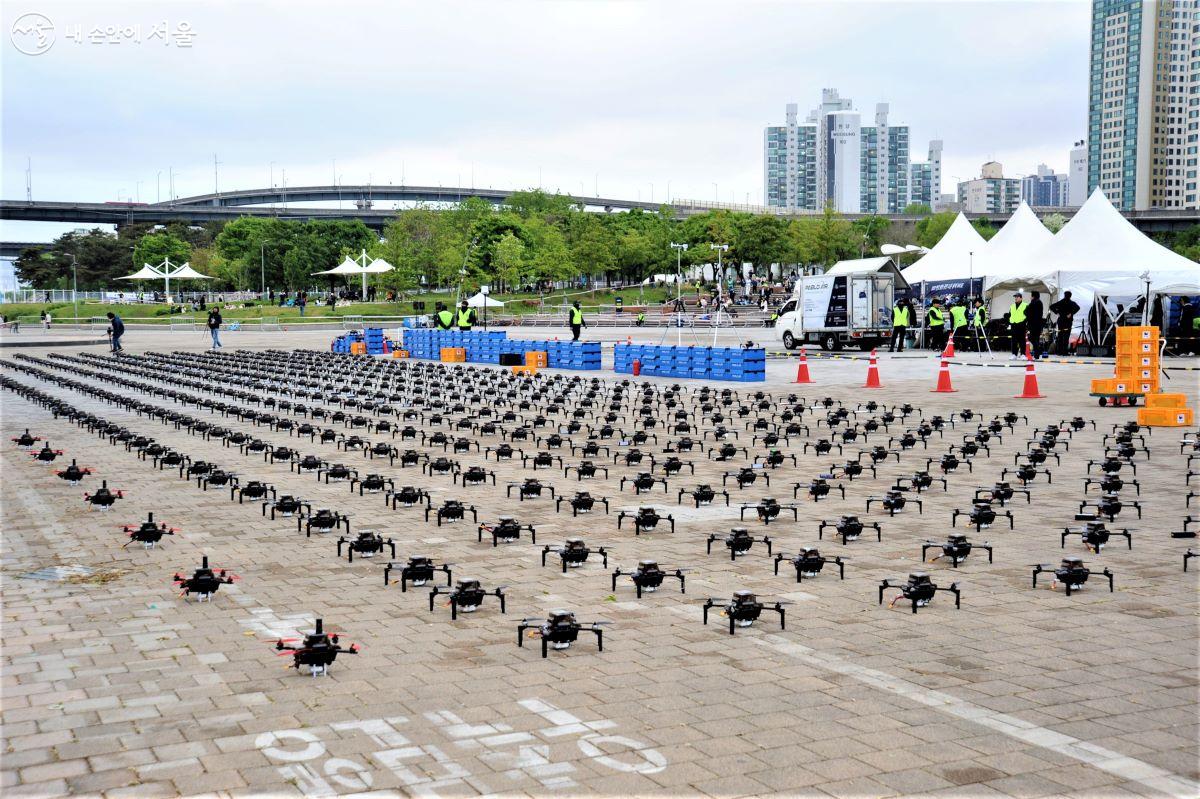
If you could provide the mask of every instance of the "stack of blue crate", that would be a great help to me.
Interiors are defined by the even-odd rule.
[[[352,332],[336,337],[331,344],[331,352],[338,353],[349,354],[351,351],[351,344],[363,341],[362,335],[356,332]]]
[[[614,368],[617,373],[632,373],[634,360],[640,361],[640,373],[646,375],[695,379],[714,379],[744,382],[765,382],[765,349],[757,349],[659,346],[647,345],[617,344],[614,350]]]
[[[500,355],[513,353],[523,355],[532,351],[546,351],[548,367],[581,370],[599,370],[601,366],[601,346],[599,342],[566,342],[547,340],[508,339],[505,331],[443,331],[431,329],[404,329],[403,334],[404,349],[409,352],[411,358],[438,360],[441,348],[460,347],[465,349],[468,362],[496,364]]]
[[[382,328],[366,328],[364,332],[364,336],[367,347],[367,353],[371,355],[382,355],[385,351],[385,345],[384,332]]]

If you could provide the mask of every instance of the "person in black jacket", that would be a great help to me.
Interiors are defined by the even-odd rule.
[[[125,325],[118,315],[109,311],[106,315],[110,323],[109,331],[111,338],[111,350],[114,354],[124,351],[119,340],[125,331]]]
[[[220,327],[223,320],[218,308],[214,307],[209,312],[207,321],[207,325],[212,337],[212,349],[218,349],[222,347],[219,337]]]
[[[1054,354],[1064,356],[1069,354],[1070,336],[1073,325],[1074,316],[1080,311],[1080,306],[1072,300],[1072,291],[1066,291],[1060,300],[1049,306],[1049,311],[1056,314]]]
[[[1028,338],[1030,342],[1033,359],[1040,359],[1044,353],[1042,342],[1042,334],[1045,324],[1045,313],[1043,304],[1040,298],[1040,292],[1031,290],[1031,299],[1026,314]]]

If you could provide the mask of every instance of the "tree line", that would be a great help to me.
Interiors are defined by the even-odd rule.
[[[910,205],[904,213],[921,216],[914,229],[895,228],[886,217],[872,216],[850,221],[828,207],[822,214],[793,220],[720,209],[675,220],[671,207],[606,214],[583,212],[569,197],[533,190],[515,193],[500,207],[475,197],[451,207],[418,206],[398,211],[380,236],[359,220],[295,220],[244,216],[226,223],[121,226],[115,234],[97,230],[64,234],[44,250],[26,250],[14,264],[21,283],[40,288],[71,288],[73,259],[80,290],[135,288],[115,280],[148,264],[189,262],[197,271],[215,278],[205,286],[215,290],[257,290],[262,286],[291,291],[338,283],[313,275],[363,251],[389,261],[396,270],[369,278],[374,285],[403,293],[425,288],[490,284],[499,292],[598,278],[634,283],[657,273],[674,274],[678,257],[684,267],[717,262],[711,243],[730,245],[720,256],[728,263],[751,263],[761,275],[774,263],[790,271],[878,253],[883,242],[934,247],[955,219],[954,212],[932,213],[927,205]],[[1190,258],[1200,255],[1199,224],[1163,242]],[[987,239],[997,231],[986,219],[971,223]],[[682,253],[669,247],[672,242],[689,244]],[[1045,220],[1049,226],[1061,227],[1062,218]]]

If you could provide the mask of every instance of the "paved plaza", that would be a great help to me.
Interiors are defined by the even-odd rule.
[[[191,455],[350,515],[353,531],[373,529],[396,541],[398,560],[425,553],[489,587],[506,586],[507,614],[491,601],[454,622],[442,602],[430,613],[427,590],[384,585],[382,561],[338,558],[334,536],[297,533],[295,520],[264,518],[257,503],[230,502],[227,490],[205,491],[10,392],[0,394],[3,620],[0,788],[6,796],[318,795],[514,796],[1196,796],[1198,788],[1197,627],[1199,560],[1182,570],[1187,541],[1169,537],[1200,504],[1185,509],[1187,456],[1180,453],[1181,430],[1156,428],[1135,460],[1141,519],[1128,507],[1113,526],[1132,528],[1132,550],[1119,538],[1095,556],[1074,536],[1059,544],[1083,497],[1087,462],[1104,454],[1103,435],[1135,416],[1130,409],[1101,408],[1087,394],[1090,379],[1112,374],[1107,364],[1038,364],[1043,400],[1019,400],[1023,365],[965,355],[953,367],[955,394],[932,394],[938,361],[927,353],[881,356],[882,390],[863,390],[865,360],[811,358],[814,386],[795,386],[795,359],[770,360],[767,384],[719,384],[740,392],[889,405],[911,402],[925,418],[973,409],[978,416],[887,462],[816,504],[800,492],[798,522],[789,513],[765,526],[748,513],[744,525],[785,554],[810,545],[847,559],[843,581],[831,567],[798,585],[787,561],[777,574],[761,543],[733,562],[719,540],[706,555],[706,538],[739,525],[739,506],[768,496],[791,503],[792,487],[904,429],[904,424],[820,457],[794,439],[783,449],[798,458],[770,472],[771,486],[729,487],[732,503],[699,508],[675,502],[678,489],[713,483],[748,460],[713,461],[705,448],[680,456],[696,466],[640,498],[619,480],[639,470],[608,462],[609,477],[580,482],[556,468],[536,472],[562,494],[581,489],[610,498],[612,515],[556,513],[553,500],[505,498],[505,485],[534,475],[519,462],[456,456],[496,471],[497,487],[472,488],[237,420],[215,416],[230,428],[429,489],[435,505],[452,496],[476,505],[481,523],[509,514],[537,529],[537,540],[494,547],[468,522],[438,526],[418,508],[400,508],[314,478],[7,367],[3,374]],[[921,566],[921,543],[946,538],[954,509],[968,509],[977,487],[992,485],[1039,428],[1076,416],[1097,421],[1072,437],[1060,463],[1007,505],[1015,520],[977,533],[960,519],[958,530],[994,546],[994,564],[978,549],[956,570],[943,560]],[[1028,417],[963,468],[896,517],[864,504],[995,416],[1010,411]],[[363,648],[320,678],[298,673],[272,644],[310,629],[318,616]],[[561,606],[587,621],[608,620],[601,654],[590,635],[543,660],[536,640],[517,647],[517,623]],[[702,624],[702,602],[740,589],[790,603],[783,631],[772,613],[730,637],[721,616]],[[914,615],[906,604],[877,604],[878,585],[919,570],[962,589],[962,609],[945,593]],[[241,577],[205,604],[180,598],[170,576],[196,568],[204,554]],[[1114,592],[1098,574],[1070,598],[1045,575],[1031,588],[1032,563],[1056,564],[1067,554],[1114,573]],[[26,428],[96,472],[77,487],[9,442]],[[612,591],[610,573],[646,558],[686,572],[686,595],[673,582],[639,600],[627,578]],[[226,349],[327,349],[333,332],[228,333]],[[27,332],[26,347],[0,349],[0,358],[105,352],[106,346],[55,343],[92,337],[85,331]],[[542,567],[542,546],[569,536],[608,548],[608,570],[595,557],[564,575],[553,557]],[[125,337],[129,353],[204,350],[207,334],[132,330]],[[180,531],[155,549],[127,546],[119,527],[150,514]],[[882,542],[871,533],[845,546],[817,525],[844,513],[881,523]],[[617,513],[646,505],[675,516],[676,528],[635,536],[628,519],[618,531]],[[108,513],[90,510],[81,498],[103,479],[126,496]],[[1197,407],[1197,371],[1172,371],[1170,385]],[[766,450],[742,425],[754,416],[729,422],[751,457]],[[599,335],[657,343],[662,331],[612,330]],[[658,454],[672,436],[661,428],[644,450]],[[626,378],[608,371],[571,373],[613,382]],[[59,375],[120,392],[120,387],[60,371]],[[731,345],[767,331],[723,333]],[[813,438],[829,434],[808,414]]]

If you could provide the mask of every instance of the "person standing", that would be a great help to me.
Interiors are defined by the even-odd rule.
[[[212,341],[212,349],[218,349],[222,347],[219,337],[220,327],[223,320],[218,308],[214,307],[208,313],[207,325],[211,335]]]
[[[911,323],[911,310],[903,298],[897,298],[892,311],[892,334],[888,352],[903,352],[904,344],[907,330]]]
[[[474,309],[469,307],[467,300],[462,300],[456,316],[456,325],[458,329],[465,332],[469,332],[472,328],[476,320],[476,313]]]
[[[1027,311],[1030,303],[1024,301],[1022,293],[1018,291],[1013,294],[1013,300],[1008,313],[1008,317],[1010,337],[1010,351],[1013,358],[1018,359],[1022,357],[1027,335]]]
[[[572,332],[572,341],[578,341],[580,337],[582,328],[585,323],[579,300],[573,302],[572,306],[568,309],[569,319],[569,325]]]
[[[297,301],[299,308],[299,316],[304,317],[305,313],[305,309],[307,302],[307,292],[302,291],[298,293]]]
[[[967,343],[968,319],[967,308],[964,300],[961,296],[955,298],[950,309],[951,325],[951,338],[960,346],[965,347]]]
[[[931,305],[926,314],[926,321],[929,339],[928,343],[931,349],[940,352],[945,349],[945,317],[940,298],[934,298]]]
[[[976,298],[973,303],[974,306],[971,319],[972,343],[973,350],[976,352],[983,352],[987,344],[986,339],[987,332],[984,306],[982,299]]]
[[[1080,306],[1072,300],[1072,292],[1068,290],[1064,293],[1062,298],[1049,306],[1049,311],[1056,314],[1056,320],[1055,324],[1056,334],[1054,346],[1054,354],[1061,356],[1069,355],[1070,337],[1073,326],[1074,316],[1080,311]]]
[[[1031,294],[1031,298],[1026,314],[1028,335],[1031,343],[1032,355],[1033,359],[1039,359],[1043,356],[1042,335],[1045,324],[1045,311],[1038,291],[1034,290]]]
[[[119,316],[112,312],[108,312],[106,315],[110,323],[109,331],[111,338],[111,352],[115,354],[122,352],[123,348],[120,342],[121,337],[125,331],[125,325]]]
[[[436,305],[434,320],[436,329],[443,331],[447,331],[453,328],[454,317],[453,313],[445,307],[444,303],[439,301]]]

